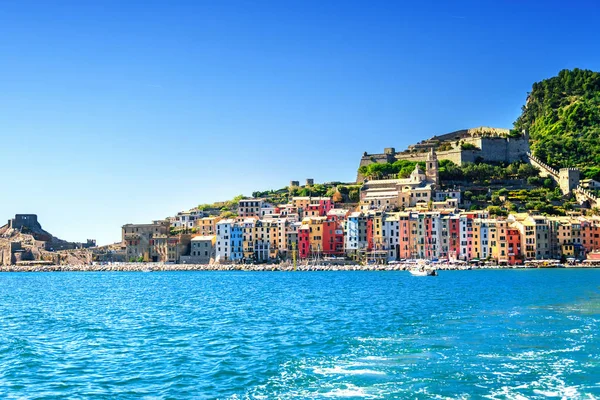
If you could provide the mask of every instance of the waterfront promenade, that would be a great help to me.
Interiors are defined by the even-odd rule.
[[[157,263],[113,263],[108,264],[66,265],[20,265],[0,266],[0,272],[149,272],[172,271],[253,271],[260,272],[279,271],[283,272],[296,271],[406,271],[412,267],[406,264],[369,265],[351,264],[341,265],[317,264],[313,265],[299,264],[295,267],[288,263],[275,264],[179,264]],[[430,266],[438,270],[464,270],[487,269],[534,269],[538,267],[514,266],[468,266],[438,263]],[[569,265],[564,268],[595,268],[588,265]]]

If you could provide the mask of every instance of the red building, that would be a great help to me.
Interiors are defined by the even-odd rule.
[[[304,211],[304,216],[309,216],[313,217],[318,216],[327,216],[327,213],[335,206],[331,198],[323,197],[318,198],[312,198],[310,203]]]
[[[373,230],[374,223],[373,222],[373,217],[374,216],[371,215],[367,216],[366,225],[366,230],[367,250],[372,252],[373,248],[373,243],[374,239]]]
[[[600,227],[595,223],[591,221],[581,221],[581,231],[580,229],[581,244],[585,250],[586,253],[590,253],[596,250],[600,250]]]
[[[433,259],[434,255],[433,249],[434,243],[433,244],[432,224],[433,220],[431,214],[427,213],[424,217],[425,239],[425,258],[429,259]]]
[[[522,263],[521,250],[521,238],[519,230],[512,228],[508,228],[506,231],[507,239],[508,253],[508,264],[513,265]]]
[[[305,259],[309,257],[310,253],[310,229],[308,225],[303,225],[298,228],[298,254],[300,259]]]
[[[341,257],[344,253],[344,235],[343,230],[339,223],[335,221],[323,221],[322,246],[322,250],[324,255],[336,256],[340,255]]]
[[[449,218],[449,227],[448,238],[449,242],[448,247],[448,257],[452,259],[458,259],[460,255],[460,221],[457,215]]]
[[[410,247],[411,239],[411,229],[410,218],[409,214],[402,214],[399,218],[399,225],[398,230],[399,238],[398,243],[399,241],[398,257],[401,259],[407,259],[411,258],[411,251]]]
[[[329,211],[334,208],[334,204],[332,199],[330,198],[320,198],[319,200],[319,204],[320,216],[326,216]]]

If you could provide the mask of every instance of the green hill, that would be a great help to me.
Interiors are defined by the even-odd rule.
[[[536,156],[555,168],[572,167],[579,167],[586,177],[600,180],[600,73],[587,70],[576,69],[559,71],[558,76],[534,83],[522,113],[515,123],[515,129],[520,131],[526,129],[530,134],[532,151]]]

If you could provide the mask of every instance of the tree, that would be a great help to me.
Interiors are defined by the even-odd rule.
[[[492,215],[499,216],[507,216],[508,214],[509,213],[505,210],[502,210],[500,207],[496,206],[490,206],[487,208],[488,212]]]
[[[240,200],[244,199],[244,195],[242,194],[239,195],[234,197],[231,201],[232,204],[236,205],[238,204]]]
[[[343,197],[341,193],[338,191],[337,191],[333,194],[332,198],[333,202],[338,203],[342,202],[343,201]]]
[[[519,178],[524,179],[530,177],[535,177],[539,176],[539,169],[530,164],[524,163],[519,165],[517,173],[519,177]]]

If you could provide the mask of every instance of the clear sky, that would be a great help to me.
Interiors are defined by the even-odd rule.
[[[59,237],[76,242],[95,237],[101,245],[120,240],[120,225],[160,219],[200,204],[287,185],[290,180],[353,181],[362,151],[379,152],[385,147],[402,147],[433,135],[476,126],[511,127],[533,82],[555,75],[561,69],[575,67],[600,70],[600,7],[597,2],[561,1],[285,1],[105,1],[4,1],[0,1],[0,160],[2,171],[0,218],[7,220],[16,213],[37,213],[44,228]]]

